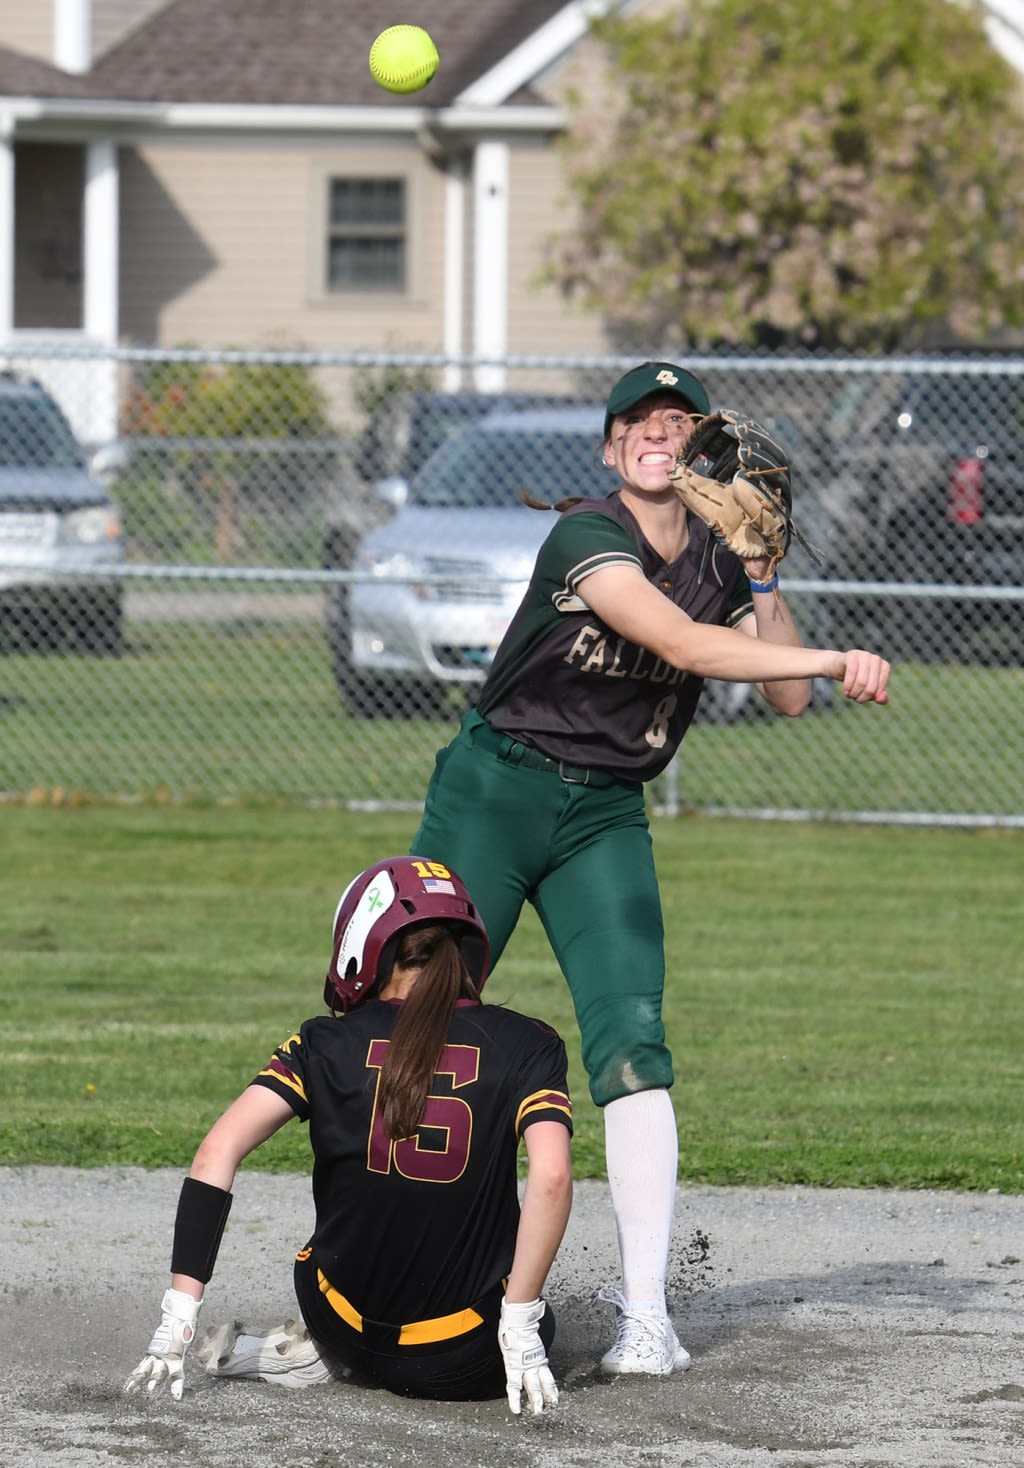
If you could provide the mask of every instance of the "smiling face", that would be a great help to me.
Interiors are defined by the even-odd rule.
[[[604,463],[618,472],[624,486],[644,495],[672,493],[668,475],[680,451],[692,436],[698,416],[676,393],[655,392],[642,399],[634,406],[613,417],[604,447]]]

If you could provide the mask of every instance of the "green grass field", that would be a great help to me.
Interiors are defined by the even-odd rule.
[[[1024,838],[1020,833],[729,822],[691,818],[654,824],[670,947],[665,1017],[676,1060],[682,1179],[718,1184],[930,1187],[1024,1191],[1024,1121],[1021,1110],[1024,973],[1019,921]],[[336,896],[355,872],[390,851],[406,850],[416,819],[268,805],[245,807],[0,807],[0,982],[5,1044],[0,1164],[186,1166],[208,1125],[303,1018],[319,1012]],[[604,1173],[600,1114],[587,1097],[567,991],[532,912],[526,914],[486,996],[547,1018],[566,1035],[577,1111],[576,1170],[580,1178]],[[281,1171],[307,1166],[306,1130],[287,1127],[249,1164]]]
[[[79,791],[98,796],[186,799],[256,799],[410,802],[421,800],[437,748],[452,732],[452,721],[352,719],[346,715],[333,683],[321,619],[266,622],[241,617],[212,624],[141,622],[129,626],[129,651],[123,659],[23,656],[0,659],[0,792]],[[730,805],[815,810],[911,811],[1011,815],[1024,811],[1024,669],[907,664],[894,672],[892,704],[883,710],[837,703],[832,711],[793,721],[769,717],[727,726],[696,725],[680,754],[680,800],[687,809]]]

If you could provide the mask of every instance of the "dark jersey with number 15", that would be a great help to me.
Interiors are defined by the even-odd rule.
[[[505,1008],[459,1000],[417,1135],[395,1142],[385,1132],[378,1107],[379,1078],[400,1003],[370,999],[343,1017],[323,1016],[309,1020],[279,1049],[254,1081],[283,1097],[310,1126],[316,1223],[311,1242],[314,1262],[330,1283],[366,1318],[393,1324],[448,1315],[470,1306],[506,1276],[512,1264],[519,1218],[516,1158],[520,1137],[533,1121],[554,1119],[572,1129],[564,1044],[557,1033],[542,1023]]]

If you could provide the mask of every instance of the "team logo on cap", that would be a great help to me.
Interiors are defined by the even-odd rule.
[[[662,369],[656,376],[655,380],[666,386],[675,386],[679,380],[678,376],[667,369]]]

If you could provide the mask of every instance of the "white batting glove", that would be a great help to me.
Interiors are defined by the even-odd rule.
[[[196,1325],[201,1303],[186,1293],[168,1288],[162,1300],[162,1319],[149,1344],[146,1354],[124,1384],[125,1392],[131,1392],[144,1386],[150,1395],[165,1383],[169,1383],[172,1398],[180,1402],[184,1386],[183,1363],[186,1352],[196,1335]]]
[[[545,1301],[538,1299],[527,1303],[510,1303],[503,1300],[500,1313],[498,1339],[506,1370],[508,1405],[513,1414],[519,1415],[524,1390],[534,1414],[541,1414],[545,1408],[558,1403],[558,1391],[547,1362],[546,1349],[540,1337],[538,1326],[546,1310]]]

